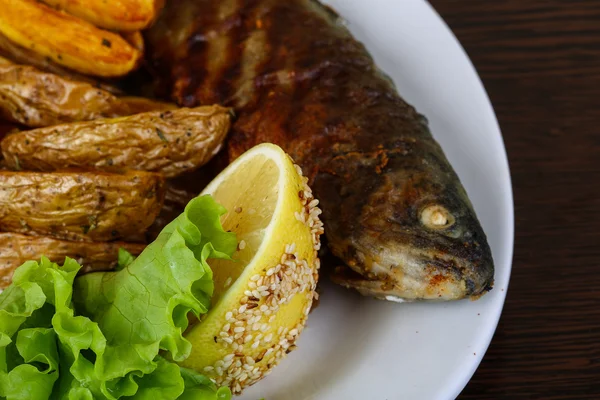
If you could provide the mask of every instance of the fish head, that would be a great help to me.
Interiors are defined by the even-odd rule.
[[[354,288],[363,294],[393,301],[438,300],[455,300],[467,297],[477,298],[492,288],[494,269],[491,252],[484,232],[464,189],[455,173],[441,165],[432,165],[442,149],[429,149],[427,159],[415,160],[416,154],[388,154],[387,164],[391,168],[375,176],[367,173],[368,169],[352,175],[354,180],[366,180],[360,185],[368,187],[369,196],[362,200],[352,196],[339,199],[339,210],[347,209],[348,215],[354,210],[360,213],[356,223],[343,232],[349,233],[344,237],[336,238],[333,253],[344,261],[348,268],[337,268],[332,280],[345,286]]]

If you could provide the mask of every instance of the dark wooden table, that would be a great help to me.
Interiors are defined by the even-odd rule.
[[[431,0],[432,4],[447,22],[465,48],[481,76],[497,114],[507,149],[515,193],[516,231],[513,271],[503,314],[493,341],[480,367],[459,399],[527,398],[534,399],[600,399],[600,0]]]

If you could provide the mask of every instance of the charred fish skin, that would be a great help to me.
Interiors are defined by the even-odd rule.
[[[153,59],[149,60],[170,96],[185,107],[218,102],[235,107],[238,118],[229,136],[227,154],[231,160],[253,146],[263,142],[277,143],[301,165],[321,203],[329,250],[347,266],[337,270],[332,277],[337,283],[356,289],[363,294],[389,300],[454,300],[467,297],[476,298],[492,288],[494,271],[492,256],[484,233],[464,189],[440,147],[429,131],[426,119],[399,96],[392,81],[379,71],[365,47],[353,38],[331,10],[312,0],[225,0],[175,0],[170,2],[147,37]]]

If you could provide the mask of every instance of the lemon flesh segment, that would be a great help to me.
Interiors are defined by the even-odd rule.
[[[294,349],[296,339],[303,329],[314,298],[318,278],[320,238],[324,228],[319,218],[320,211],[302,172],[278,146],[264,143],[251,149],[238,158],[208,185],[202,194],[210,194],[229,211],[222,218],[224,229],[235,232],[239,242],[238,249],[233,257],[235,261],[208,260],[214,274],[215,288],[213,306],[200,322],[187,331],[186,337],[193,345],[191,356],[181,364],[205,374],[219,385],[229,386],[235,394],[264,377],[290,351]]]

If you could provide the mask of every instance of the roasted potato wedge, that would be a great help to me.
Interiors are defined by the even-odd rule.
[[[138,65],[143,54],[131,45],[122,37],[116,33],[100,29],[88,22],[63,12],[59,11],[33,0],[3,0],[0,10],[0,32],[12,41],[21,46],[30,49],[60,65],[84,74],[105,77],[117,77],[122,76],[134,70]],[[114,2],[108,2],[106,6],[111,7]]]
[[[103,0],[42,0],[47,4],[63,10],[73,15],[81,18],[99,27],[116,31],[134,31],[144,29],[151,25],[160,10],[164,4],[164,0],[113,0],[109,1]]]
[[[138,255],[145,249],[145,244],[122,242],[77,242],[60,240],[48,237],[31,236],[5,232],[0,234],[0,289],[4,289],[10,285],[14,270],[28,260],[38,260],[43,255],[47,257],[53,262],[62,263],[66,257],[70,257],[78,261],[83,267],[81,272],[101,271],[113,269],[117,261],[119,248],[123,248],[134,255]]]
[[[124,174],[110,174],[99,172],[67,172],[45,173],[0,171],[0,231],[47,236],[68,240],[104,241],[133,236],[142,232],[152,224],[162,207],[164,199],[164,178],[159,174],[140,171],[131,171]]]
[[[72,121],[86,120],[104,117],[113,117],[117,115],[118,105],[118,98],[110,93],[94,87],[87,83],[73,81],[50,73],[42,72],[33,67],[4,63],[0,63],[0,117],[32,127],[47,126]]]
[[[191,109],[184,108],[172,111],[144,113],[126,117],[68,124],[26,131],[11,135],[2,142],[2,152],[9,167],[45,171],[52,171],[67,167],[71,167],[109,171],[120,171],[130,169],[160,172],[169,178],[197,168],[205,164],[220,148],[230,126],[230,114],[228,109],[218,106],[205,106]]]
[[[0,118],[19,123],[31,127],[49,126],[68,122],[92,120],[92,119],[130,115],[141,110],[167,110],[175,107],[171,104],[130,97],[121,99],[106,91],[95,87],[88,83],[76,81],[53,74],[41,71],[34,67],[18,65],[0,58]]]
[[[57,64],[50,59],[29,49],[20,46],[9,40],[7,37],[0,33],[0,58],[4,57],[3,62],[9,62],[24,65],[29,65],[37,68],[43,71],[50,72],[58,75],[64,77],[81,82],[85,82],[116,95],[123,94],[123,90],[114,83],[107,80],[102,80],[90,77],[68,69],[62,66]]]

